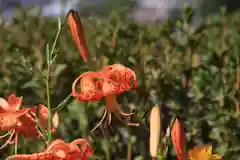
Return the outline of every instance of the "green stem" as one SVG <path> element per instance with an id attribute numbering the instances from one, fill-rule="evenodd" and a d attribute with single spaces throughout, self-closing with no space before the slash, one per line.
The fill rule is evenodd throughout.
<path id="1" fill-rule="evenodd" d="M 63 108 L 68 101 L 69 101 L 72 96 L 71 92 L 57 107 L 52 110 L 54 113 L 60 111 L 62 108 L 63 110 Z"/>
<path id="2" fill-rule="evenodd" d="M 166 156 L 168 152 L 167 153 L 168 149 L 168 146 L 171 140 L 171 132 L 175 122 L 177 118 L 177 116 L 174 116 L 171 121 L 170 124 L 170 125 L 167 130 L 167 132 L 164 138 L 167 140 L 164 140 L 164 143 L 160 149 L 161 157 L 161 159 L 166 159 Z"/>
<path id="3" fill-rule="evenodd" d="M 18 137 L 19 137 L 18 133 L 16 133 L 15 137 L 15 141 L 14 152 L 15 156 L 16 155 L 18 151 Z"/>
<path id="4" fill-rule="evenodd" d="M 55 59 L 55 57 L 53 60 L 53 55 L 56 47 L 57 41 L 61 32 L 62 28 L 61 22 L 59 18 L 58 25 L 58 30 L 54 40 L 54 42 L 50 53 L 49 54 L 49 50 L 48 48 L 47 55 L 47 76 L 45 81 L 46 85 L 47 95 L 48 114 L 48 139 L 47 137 L 48 143 L 51 141 L 52 137 L 52 132 L 51 134 L 52 126 L 52 116 L 51 103 L 50 94 L 51 96 L 50 81 L 50 75 L 51 77 L 50 72 L 51 72 L 50 68 L 52 64 Z"/>
<path id="5" fill-rule="evenodd" d="M 130 140 L 128 143 L 127 159 L 128 160 L 132 160 L 132 144 Z"/>
<path id="6" fill-rule="evenodd" d="M 57 42 L 58 39 L 62 29 L 61 23 L 59 20 L 59 27 L 55 38 L 54 41 L 50 54 L 51 57 L 50 57 L 52 60 L 52 56 L 55 50 Z M 52 63 L 51 60 L 50 62 Z"/>
<path id="7" fill-rule="evenodd" d="M 106 151 L 106 158 L 107 160 L 111 160 L 110 155 L 110 146 L 109 139 L 110 138 L 106 137 L 107 144 Z"/>
<path id="8" fill-rule="evenodd" d="M 46 81 L 45 79 L 46 84 L 47 98 L 48 114 L 48 139 L 47 137 L 48 142 L 50 142 L 52 138 L 51 132 L 52 124 L 52 116 L 51 111 L 52 113 L 51 109 L 51 105 L 50 102 L 51 104 L 50 95 L 50 89 L 49 80 L 50 72 L 50 68 L 48 65 L 48 73 Z"/>

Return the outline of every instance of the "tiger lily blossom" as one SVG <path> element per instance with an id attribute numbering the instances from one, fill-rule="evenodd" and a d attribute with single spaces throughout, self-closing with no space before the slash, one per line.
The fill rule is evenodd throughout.
<path id="1" fill-rule="evenodd" d="M 122 123 L 133 126 L 138 126 L 139 124 L 126 121 L 121 118 L 118 114 L 119 112 L 123 116 L 130 116 L 135 113 L 125 113 L 120 110 L 120 106 L 116 99 L 118 95 L 133 88 L 137 87 L 137 82 L 135 73 L 131 69 L 124 66 L 120 64 L 114 64 L 104 67 L 100 72 L 87 72 L 79 76 L 74 82 L 72 86 L 72 95 L 81 101 L 90 102 L 96 102 L 100 100 L 105 97 L 106 107 L 103 117 L 100 121 L 92 131 L 96 129 L 105 119 L 107 124 L 111 124 L 111 118 L 112 112 Z M 79 93 L 76 89 L 80 88 Z"/>
<path id="2" fill-rule="evenodd" d="M 51 143 L 43 152 L 30 154 L 19 154 L 8 157 L 6 160 L 87 160 L 93 153 L 94 152 L 93 149 L 88 142 L 84 139 L 77 139 L 69 143 L 67 143 L 60 139 L 57 139 Z M 81 148 L 78 147 L 81 146 Z"/>
<path id="3" fill-rule="evenodd" d="M 48 108 L 45 106 L 41 104 L 37 107 L 34 107 L 29 109 L 29 113 L 19 118 L 19 122 L 16 128 L 16 131 L 20 134 L 26 137 L 29 137 L 39 139 L 43 138 L 41 134 L 39 133 L 37 129 L 36 130 L 37 124 L 36 119 L 34 119 L 32 115 L 34 115 L 34 117 L 38 117 L 39 123 L 44 131 L 47 131 L 48 127 Z M 52 128 L 51 132 L 53 133 L 56 132 L 59 122 L 59 117 L 57 113 L 53 115 L 52 120 Z M 38 108 L 39 110 L 38 115 L 36 115 L 37 111 Z"/>
<path id="4" fill-rule="evenodd" d="M 178 119 L 176 119 L 171 132 L 172 141 L 175 151 L 176 151 L 178 160 L 223 160 L 223 157 L 216 154 L 212 154 L 212 146 L 208 144 L 207 145 L 197 146 L 187 152 L 186 146 L 185 135 L 183 126 L 182 122 Z"/>
<path id="5" fill-rule="evenodd" d="M 26 108 L 20 109 L 22 102 L 22 97 L 17 97 L 13 94 L 11 94 L 8 98 L 7 102 L 4 98 L 0 98 L 0 130 L 3 131 L 9 131 L 4 135 L 0 136 L 0 139 L 7 137 L 9 138 L 6 141 L 0 148 L 1 149 L 12 143 L 18 143 L 18 135 L 22 135 L 26 137 L 39 138 L 44 138 L 39 133 L 37 130 L 37 124 L 36 120 L 31 116 L 37 114 L 37 107 L 31 108 Z M 48 111 L 46 107 L 40 104 L 39 109 L 39 114 L 38 116 L 40 125 L 45 129 L 47 130 L 47 115 Z M 58 124 L 58 116 L 57 114 L 53 116 L 53 131 L 54 133 Z"/>

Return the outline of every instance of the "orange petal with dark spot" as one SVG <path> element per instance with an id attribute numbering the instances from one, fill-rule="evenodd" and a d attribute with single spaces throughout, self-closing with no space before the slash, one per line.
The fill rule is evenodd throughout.
<path id="1" fill-rule="evenodd" d="M 103 91 L 105 95 L 114 94 L 121 94 L 121 93 L 137 87 L 138 83 L 137 81 L 135 72 L 128 68 L 120 64 L 115 64 L 113 65 L 105 66 L 102 72 L 104 73 L 103 90 Z"/>
<path id="2" fill-rule="evenodd" d="M 89 157 L 93 155 L 94 151 L 90 144 L 84 139 L 77 139 L 73 141 L 69 144 L 72 145 L 77 145 L 75 146 L 80 145 L 81 147 L 81 152 L 87 157 Z"/>
<path id="3" fill-rule="evenodd" d="M 17 125 L 19 120 L 19 116 L 20 117 L 27 113 L 29 111 L 26 109 L 22 109 L 18 111 L 11 113 L 13 112 L 0 113 L 0 130 L 5 131 L 15 128 Z"/>
<path id="4" fill-rule="evenodd" d="M 51 153 L 38 153 L 34 154 L 30 154 L 14 155 L 9 157 L 5 160 L 54 160 L 54 155 Z"/>
<path id="5" fill-rule="evenodd" d="M 86 72 L 78 77 L 74 82 L 72 86 L 72 96 L 77 98 L 77 99 L 81 101 L 94 102 L 98 101 L 102 99 L 104 95 L 102 91 L 102 77 L 102 73 L 100 72 Z"/>

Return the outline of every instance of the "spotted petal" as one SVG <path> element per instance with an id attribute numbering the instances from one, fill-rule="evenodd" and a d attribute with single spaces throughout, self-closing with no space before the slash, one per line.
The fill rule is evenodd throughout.
<path id="1" fill-rule="evenodd" d="M 137 87 L 138 83 L 137 84 L 136 74 L 131 69 L 124 66 L 120 64 L 113 64 L 115 65 L 111 65 L 104 67 L 103 71 L 102 71 L 104 74 L 103 91 L 105 95 L 114 94 L 121 94 L 121 93 Z"/>
<path id="2" fill-rule="evenodd" d="M 81 101 L 94 102 L 98 101 L 102 99 L 104 95 L 102 91 L 102 73 L 100 72 L 86 72 L 78 77 L 74 82 L 72 86 L 72 95 Z"/>
<path id="3" fill-rule="evenodd" d="M 7 113 L 9 112 L 4 113 L 0 113 L 0 130 L 5 131 L 15 128 L 17 125 L 20 117 L 27 113 L 29 111 L 26 109 L 22 109 L 20 110 L 15 112 L 11 112 Z"/>
<path id="4" fill-rule="evenodd" d="M 34 154 L 30 154 L 14 155 L 9 157 L 5 160 L 54 160 L 54 155 L 51 153 L 38 153 Z M 60 160 L 65 160 L 63 159 L 57 159 Z"/>

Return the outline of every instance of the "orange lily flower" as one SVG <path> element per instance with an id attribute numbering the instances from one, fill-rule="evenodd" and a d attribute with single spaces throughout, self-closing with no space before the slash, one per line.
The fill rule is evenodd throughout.
<path id="1" fill-rule="evenodd" d="M 0 135 L 0 139 L 4 138 L 8 136 L 9 136 L 8 140 L 0 147 L 0 149 L 2 149 L 8 145 L 14 136 L 15 130 L 15 129 L 19 121 L 19 118 L 25 115 L 28 111 L 28 109 L 20 109 L 20 107 L 22 103 L 22 97 L 17 97 L 13 94 L 11 94 L 8 98 L 7 102 L 5 99 L 1 98 L 0 99 L 0 130 L 3 131 L 7 131 L 9 132 L 5 134 L 1 136 Z"/>
<path id="2" fill-rule="evenodd" d="M 186 145 L 184 129 L 181 121 L 177 119 L 176 119 L 171 132 L 172 141 L 175 151 L 176 151 L 178 160 L 223 160 L 223 157 L 216 154 L 212 154 L 212 146 L 210 145 L 204 145 L 195 147 L 188 152 L 187 153 Z"/>
<path id="3" fill-rule="evenodd" d="M 192 149 L 188 152 L 189 158 L 191 160 L 223 160 L 223 157 L 216 154 L 212 154 L 212 146 L 208 144 L 206 145 L 197 146 Z"/>
<path id="4" fill-rule="evenodd" d="M 88 49 L 85 38 L 84 29 L 80 19 L 77 12 L 73 10 L 71 10 L 68 12 L 67 19 L 68 23 L 73 37 L 76 43 L 81 55 L 85 62 L 88 62 Z"/>
<path id="5" fill-rule="evenodd" d="M 104 67 L 102 71 L 96 72 L 87 72 L 79 76 L 74 82 L 72 86 L 72 95 L 81 101 L 90 102 L 95 102 L 101 100 L 104 96 L 106 99 L 106 108 L 103 116 L 101 120 L 97 125 L 92 131 L 95 130 L 106 118 L 106 123 L 111 124 L 111 113 L 114 113 L 117 118 L 123 123 L 134 126 L 138 126 L 140 124 L 128 122 L 124 120 L 119 117 L 118 112 L 123 116 L 130 116 L 135 113 L 125 113 L 120 110 L 120 106 L 116 99 L 117 95 L 136 87 L 137 86 L 137 82 L 135 73 L 130 69 L 120 64 L 115 64 Z M 80 91 L 78 93 L 76 87 L 80 87 Z M 76 84 L 80 82 L 79 86 Z"/>
<path id="6" fill-rule="evenodd" d="M 3 131 L 7 131 L 9 132 L 4 135 L 0 136 L 0 139 L 4 138 L 8 136 L 8 138 L 4 144 L 0 148 L 1 149 L 12 143 L 18 143 L 18 136 L 21 135 L 28 137 L 37 138 L 44 138 L 39 133 L 37 130 L 37 125 L 36 121 L 31 115 L 32 113 L 32 115 L 36 114 L 37 108 L 38 107 L 32 108 L 28 108 L 20 109 L 20 107 L 22 103 L 22 97 L 17 97 L 13 94 L 12 94 L 8 97 L 8 101 L 2 98 L 0 98 L 0 130 Z M 45 106 L 41 105 L 40 104 L 39 111 L 39 115 L 38 115 L 41 126 L 46 130 L 47 130 L 47 116 L 48 110 Z M 53 131 L 54 133 L 58 124 L 58 116 L 57 114 L 53 116 Z"/>
<path id="7" fill-rule="evenodd" d="M 44 130 L 45 131 L 47 131 L 48 127 L 48 108 L 45 106 L 41 104 L 40 103 L 39 108 L 38 107 L 30 108 L 30 115 L 29 113 L 19 118 L 19 122 L 16 128 L 15 127 L 17 133 L 27 137 L 29 137 L 38 139 L 43 138 L 41 134 L 40 135 L 36 128 L 37 126 L 36 120 L 31 116 L 34 115 L 39 118 L 39 123 Z M 57 113 L 52 117 L 52 133 L 56 132 L 59 122 L 59 117 Z M 38 108 L 39 110 L 39 115 L 36 115 L 37 109 Z"/>
<path id="8" fill-rule="evenodd" d="M 20 154 L 11 156 L 6 159 L 7 160 L 86 160 L 89 158 L 88 157 L 92 156 L 93 152 L 94 152 L 92 148 L 89 144 L 85 139 L 78 139 L 73 141 L 69 143 L 64 142 L 63 140 L 58 139 L 54 141 L 43 151 L 43 152 L 31 154 Z M 80 149 L 78 145 L 82 146 L 81 147 Z"/>

